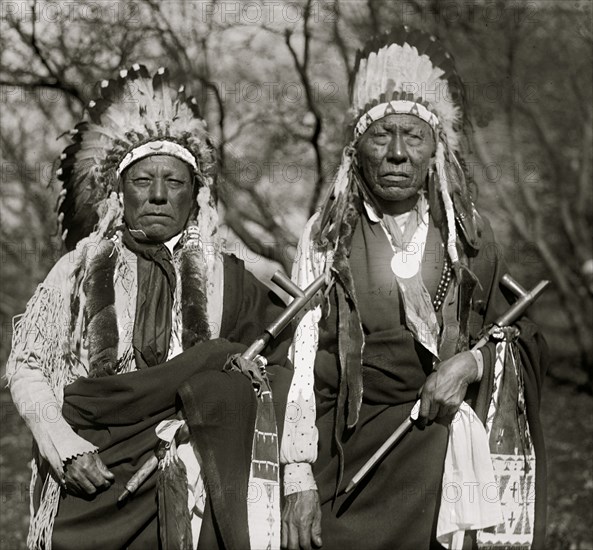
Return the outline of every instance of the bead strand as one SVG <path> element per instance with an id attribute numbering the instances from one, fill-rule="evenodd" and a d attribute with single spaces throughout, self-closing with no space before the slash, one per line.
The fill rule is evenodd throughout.
<path id="1" fill-rule="evenodd" d="M 433 304 L 435 311 L 439 311 L 442 306 L 451 280 L 452 274 L 451 265 L 448 257 L 446 255 L 444 258 L 443 269 L 439 283 L 433 300 Z"/>

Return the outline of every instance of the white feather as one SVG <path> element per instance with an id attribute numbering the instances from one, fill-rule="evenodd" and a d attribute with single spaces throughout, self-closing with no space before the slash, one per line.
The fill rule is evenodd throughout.
<path id="1" fill-rule="evenodd" d="M 443 78 L 444 72 L 438 67 L 434 66 L 428 56 L 419 54 L 416 48 L 407 44 L 402 45 L 394 44 L 382 48 L 377 52 L 371 52 L 366 60 L 362 59 L 354 81 L 352 98 L 354 111 L 360 113 L 371 104 L 378 101 L 381 94 L 386 92 L 393 87 L 393 91 L 401 93 L 410 92 L 437 116 L 447 138 L 448 146 L 453 150 L 458 150 L 460 138 L 454 128 L 460 122 L 461 114 L 459 107 L 452 101 L 447 80 Z"/>

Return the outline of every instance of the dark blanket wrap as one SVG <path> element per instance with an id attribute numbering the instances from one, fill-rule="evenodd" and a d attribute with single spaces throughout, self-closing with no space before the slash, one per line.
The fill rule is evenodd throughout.
<path id="1" fill-rule="evenodd" d="M 352 493 L 333 498 L 340 475 L 339 453 L 333 437 L 340 379 L 336 334 L 338 327 L 334 295 L 330 300 L 329 314 L 320 325 L 319 349 L 315 364 L 317 419 L 320 445 L 314 472 L 319 489 L 322 508 L 322 533 L 325 549 L 414 550 L 441 548 L 435 540 L 437 517 L 448 434 L 448 426 L 436 423 L 421 430 L 414 428 L 398 443 Z M 397 288 L 390 271 L 391 249 L 380 227 L 363 219 L 354 232 L 349 260 L 355 285 L 357 302 L 365 336 L 362 370 L 364 391 L 359 421 L 354 429 L 342 431 L 340 442 L 344 455 L 344 469 L 340 492 L 358 470 L 409 414 L 419 389 L 432 369 L 432 357 L 414 339 L 405 326 Z M 543 531 L 545 524 L 545 458 L 538 417 L 539 395 L 545 363 L 545 347 L 533 324 L 525 319 L 519 323 L 522 333 L 520 345 L 525 367 L 525 387 L 537 462 L 536 548 L 543 548 Z M 482 290 L 474 294 L 473 306 L 469 313 L 469 332 L 474 339 L 481 329 L 507 308 L 510 296 L 504 296 L 499 289 L 499 281 L 504 269 L 498 257 L 492 258 L 492 247 L 486 247 L 489 256 L 479 255 L 469 264 L 482 285 Z M 444 253 L 438 233 L 431 223 L 422 268 L 423 279 L 432 297 L 436 289 Z M 492 378 L 489 369 L 480 383 L 469 389 L 468 398 L 483 419 L 492 388 Z M 484 242 L 494 244 L 489 226 L 484 228 Z M 474 543 L 467 538 L 468 549 Z"/>
<path id="2" fill-rule="evenodd" d="M 80 435 L 98 446 L 101 458 L 116 477 L 115 483 L 107 490 L 87 499 L 66 495 L 62 497 L 55 523 L 52 541 L 54 549 L 159 548 L 155 487 L 157 478 L 154 473 L 124 505 L 117 505 L 117 498 L 132 475 L 153 453 L 157 443 L 154 427 L 162 420 L 174 417 L 179 407 L 178 390 L 182 386 L 184 410 L 204 462 L 203 467 L 208 488 L 212 479 L 225 479 L 225 485 L 209 494 L 200 537 L 200 548 L 248 548 L 241 543 L 248 539 L 246 503 L 242 495 L 246 494 L 255 407 L 251 384 L 241 373 L 220 373 L 228 357 L 245 349 L 279 313 L 281 305 L 270 300 L 269 292 L 245 270 L 242 262 L 229 256 L 225 261 L 225 297 L 221 333 L 226 337 L 197 344 L 164 364 L 130 373 L 94 379 L 81 378 L 65 388 L 63 415 Z M 292 373 L 287 369 L 270 367 L 270 379 L 273 386 L 278 424 L 282 427 L 285 399 Z M 286 352 L 286 343 L 278 346 L 267 355 L 271 362 L 283 362 Z M 230 412 L 230 403 L 236 415 L 214 414 L 217 407 Z M 230 525 L 222 512 L 236 514 L 237 521 Z M 235 475 L 226 483 L 228 473 L 237 471 Z"/>

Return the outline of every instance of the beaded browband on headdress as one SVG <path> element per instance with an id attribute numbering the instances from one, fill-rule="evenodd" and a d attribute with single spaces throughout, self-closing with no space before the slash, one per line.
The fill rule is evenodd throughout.
<path id="1" fill-rule="evenodd" d="M 359 138 L 372 122 L 390 114 L 413 114 L 428 123 L 435 132 L 444 132 L 450 149 L 458 151 L 461 128 L 461 95 L 462 87 L 454 66 L 452 56 L 446 52 L 436 37 L 405 26 L 374 38 L 358 54 L 353 78 L 351 84 L 351 110 L 356 122 L 354 137 Z"/>
<path id="2" fill-rule="evenodd" d="M 151 155 L 171 155 L 190 165 L 199 188 L 198 199 L 199 207 L 197 224 L 205 238 L 215 231 L 215 204 L 211 195 L 214 154 L 207 134 L 205 121 L 201 117 L 195 98 L 185 96 L 184 86 L 175 90 L 169 86 L 167 70 L 161 68 L 152 77 L 144 66 L 136 64 L 129 70 L 122 70 L 116 79 L 100 81 L 100 98 L 89 102 L 87 120 L 80 123 L 70 133 L 72 143 L 62 152 L 57 176 L 62 182 L 58 211 L 63 240 L 70 251 L 79 241 L 95 230 L 104 235 L 121 222 L 122 210 L 116 195 L 122 173 L 134 162 Z"/>

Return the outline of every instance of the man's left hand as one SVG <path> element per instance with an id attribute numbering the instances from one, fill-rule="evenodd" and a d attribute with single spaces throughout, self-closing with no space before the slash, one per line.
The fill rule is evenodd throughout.
<path id="1" fill-rule="evenodd" d="M 469 384 L 478 380 L 478 366 L 476 360 L 471 352 L 467 351 L 459 354 L 439 364 L 434 372 L 430 374 L 420 391 L 421 395 L 421 402 L 419 416 L 420 422 L 424 424 L 437 418 L 451 417 L 456 413 L 464 399 Z"/>

